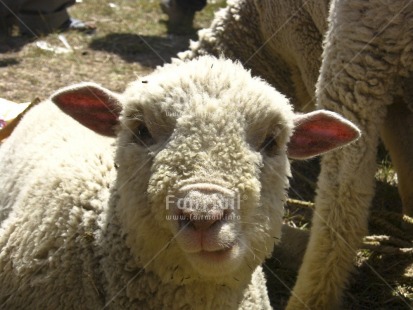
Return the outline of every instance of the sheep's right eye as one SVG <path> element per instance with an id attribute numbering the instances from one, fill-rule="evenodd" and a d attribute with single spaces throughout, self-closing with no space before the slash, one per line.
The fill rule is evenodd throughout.
<path id="1" fill-rule="evenodd" d="M 155 139 L 154 139 L 146 125 L 142 123 L 138 125 L 134 132 L 134 139 L 137 144 L 144 146 L 147 146 L 145 147 L 152 145 L 156 143 Z"/>
<path id="2" fill-rule="evenodd" d="M 272 156 L 277 155 L 278 149 L 277 141 L 276 140 L 274 136 L 268 136 L 263 142 L 260 147 L 260 151 L 265 153 L 270 156 Z"/>

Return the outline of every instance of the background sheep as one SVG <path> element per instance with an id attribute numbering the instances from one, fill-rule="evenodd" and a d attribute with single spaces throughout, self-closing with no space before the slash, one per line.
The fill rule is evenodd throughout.
<path id="1" fill-rule="evenodd" d="M 286 150 L 292 158 L 305 158 L 344 144 L 358 137 L 358 129 L 334 113 L 320 111 L 304 115 L 294 115 L 287 100 L 261 80 L 254 78 L 237 63 L 205 57 L 196 61 L 166 66 L 130 85 L 122 95 L 111 92 L 95 84 L 80 84 L 61 90 L 51 98 L 62 110 L 92 131 L 80 125 L 59 110 L 49 100 L 32 109 L 0 150 L 1 175 L 0 180 L 0 204 L 3 217 L 0 228 L 0 304 L 6 308 L 111 308 L 192 309 L 269 308 L 264 276 L 259 265 L 271 252 L 280 235 L 285 188 L 288 184 L 289 167 Z M 226 199 L 239 197 L 239 208 L 221 208 Z M 97 135 L 115 136 L 114 127 L 119 125 L 115 150 L 113 139 Z M 179 208 L 179 198 L 193 204 L 187 208 Z M 168 221 L 171 216 L 179 217 Z"/>
<path id="2" fill-rule="evenodd" d="M 336 308 L 353 262 L 355 250 L 359 245 L 360 239 L 367 231 L 368 210 L 374 191 L 375 158 L 380 134 L 389 151 L 398 176 L 399 190 L 403 204 L 403 210 L 406 215 L 413 216 L 413 115 L 411 107 L 412 98 L 410 94 L 413 65 L 413 4 L 409 1 L 394 1 L 387 3 L 380 1 L 346 1 L 336 0 L 331 3 L 329 19 L 329 28 L 325 41 L 321 71 L 317 87 L 317 101 L 319 107 L 339 112 L 359 125 L 363 133 L 362 138 L 347 149 L 327 155 L 323 158 L 316 206 L 317 216 L 314 217 L 311 237 L 292 299 L 288 305 L 287 309 L 313 309 Z"/>
<path id="3" fill-rule="evenodd" d="M 239 60 L 256 75 L 261 76 L 278 90 L 290 98 L 292 103 L 297 110 L 305 111 L 314 110 L 314 102 L 315 84 L 317 80 L 321 63 L 322 44 L 322 37 L 327 28 L 328 1 L 311 0 L 307 1 L 275 1 L 229 0 L 227 7 L 217 12 L 210 28 L 198 31 L 199 41 L 190 43 L 190 50 L 180 53 L 179 57 L 183 59 L 209 54 L 216 55 L 223 55 L 234 60 Z"/>
<path id="4" fill-rule="evenodd" d="M 229 1 L 229 6 L 218 13 L 210 28 L 199 32 L 199 41 L 191 43 L 191 50 L 181 54 L 182 59 L 210 53 L 238 59 L 255 74 L 263 77 L 283 93 L 290 97 L 298 110 L 306 111 L 313 108 L 312 100 L 322 58 L 323 63 L 317 89 L 317 106 L 337 112 L 352 120 L 362 128 L 363 138 L 343 152 L 329 154 L 323 159 L 311 240 L 288 309 L 315 308 L 336 308 L 351 269 L 355 251 L 358 247 L 362 236 L 367 232 L 368 211 L 374 191 L 374 176 L 379 132 L 389 152 L 398 175 L 398 183 L 404 214 L 413 216 L 413 147 L 412 139 L 413 133 L 411 101 L 412 38 L 412 6 L 409 1 L 401 0 L 387 4 L 382 1 L 333 1 L 327 21 L 329 1 Z M 322 57 L 322 38 L 328 27 L 324 53 Z"/>

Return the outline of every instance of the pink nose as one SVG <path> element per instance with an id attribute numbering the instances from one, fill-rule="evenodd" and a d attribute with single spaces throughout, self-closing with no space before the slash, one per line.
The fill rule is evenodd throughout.
<path id="1" fill-rule="evenodd" d="M 182 186 L 178 191 L 176 199 L 174 202 L 174 214 L 179 216 L 178 224 L 180 228 L 189 228 L 198 231 L 205 231 L 219 223 L 228 220 L 236 205 L 235 193 L 227 188 L 220 185 L 205 183 L 193 183 Z"/>
<path id="2" fill-rule="evenodd" d="M 192 228 L 196 230 L 207 230 L 216 223 L 220 222 L 224 218 L 225 210 L 210 210 L 207 212 L 202 212 L 188 209 L 184 209 L 181 214 L 180 225 L 182 227 L 187 227 Z"/>

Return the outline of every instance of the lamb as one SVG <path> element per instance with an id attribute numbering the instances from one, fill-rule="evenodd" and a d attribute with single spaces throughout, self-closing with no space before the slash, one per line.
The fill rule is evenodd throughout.
<path id="1" fill-rule="evenodd" d="M 12 135 L 0 148 L 0 202 L 2 218 L 0 225 L 0 304 L 2 308 L 70 309 L 74 308 L 95 309 L 270 309 L 261 263 L 270 253 L 280 237 L 283 208 L 290 171 L 287 157 L 300 159 L 310 157 L 344 145 L 358 138 L 359 132 L 355 126 L 335 113 L 322 110 L 306 114 L 294 114 L 288 100 L 262 80 L 254 77 L 238 63 L 206 56 L 190 61 L 166 65 L 130 84 L 123 94 L 114 93 L 94 83 L 82 83 L 61 89 L 49 99 L 29 111 Z"/>
<path id="2" fill-rule="evenodd" d="M 185 59 L 207 54 L 224 55 L 233 59 L 238 59 L 256 75 L 261 76 L 276 88 L 289 97 L 297 110 L 311 111 L 316 100 L 317 108 L 327 109 L 341 114 L 362 128 L 362 139 L 343 151 L 330 153 L 324 157 L 318 183 L 316 209 L 310 241 L 288 309 L 337 309 L 351 267 L 355 251 L 367 230 L 367 217 L 374 191 L 375 161 L 379 134 L 388 149 L 398 176 L 398 186 L 403 205 L 403 212 L 408 216 L 413 217 L 413 142 L 411 78 L 412 66 L 412 4 L 406 0 L 386 2 L 376 0 L 370 1 L 358 1 L 334 0 L 330 6 L 329 1 L 264 1 L 243 0 L 228 2 L 228 6 L 217 14 L 210 28 L 199 31 L 199 41 L 191 43 L 190 50 L 179 55 Z M 290 249 L 300 253 L 301 249 Z"/>

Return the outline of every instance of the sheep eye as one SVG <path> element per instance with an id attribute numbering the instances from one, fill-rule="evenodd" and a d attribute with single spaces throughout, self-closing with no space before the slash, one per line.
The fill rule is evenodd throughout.
<path id="1" fill-rule="evenodd" d="M 156 143 L 155 139 L 153 138 L 149 130 L 146 125 L 142 123 L 143 124 L 139 124 L 134 133 L 134 139 L 137 144 L 144 146 L 148 146 L 152 145 Z"/>
<path id="2" fill-rule="evenodd" d="M 277 154 L 278 147 L 277 142 L 274 136 L 271 135 L 271 136 L 266 137 L 259 149 L 260 149 L 260 151 L 265 153 L 270 156 L 273 156 Z"/>

